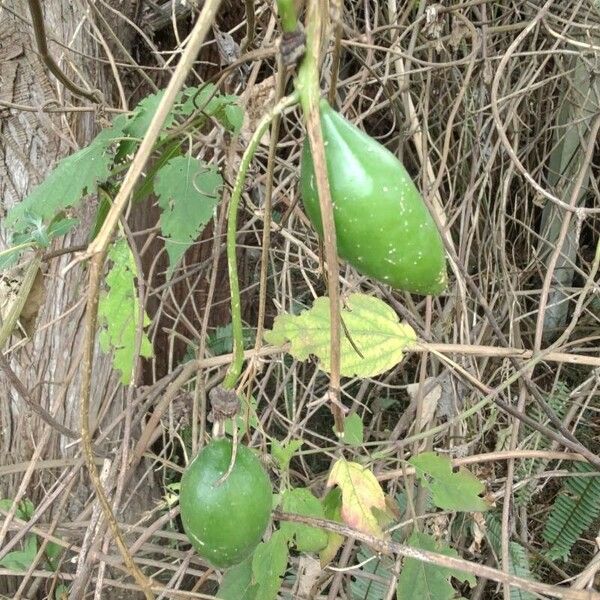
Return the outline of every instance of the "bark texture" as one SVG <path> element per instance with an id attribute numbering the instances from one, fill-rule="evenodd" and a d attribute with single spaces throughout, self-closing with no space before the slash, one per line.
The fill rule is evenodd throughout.
<path id="1" fill-rule="evenodd" d="M 1 226 L 2 218 L 10 207 L 21 201 L 49 172 L 60 159 L 88 142 L 96 133 L 103 120 L 101 112 L 48 111 L 43 108 L 69 105 L 92 106 L 88 100 L 72 97 L 49 73 L 36 48 L 27 0 L 7 0 L 0 9 L 0 199 L 0 251 L 10 245 L 7 233 Z M 15 334 L 2 349 L 10 360 L 12 368 L 29 392 L 32 400 L 54 415 L 55 419 L 77 433 L 80 429 L 79 400 L 84 302 L 87 277 L 85 265 L 80 265 L 63 274 L 64 268 L 73 256 L 67 255 L 49 262 L 43 273 L 43 301 L 30 339 Z M 85 470 L 80 467 L 78 442 L 58 433 L 33 413 L 0 370 L 0 498 L 14 498 L 20 494 L 39 507 L 56 492 L 56 496 L 36 521 L 46 525 L 56 517 L 72 522 L 91 518 L 90 494 Z M 80 86 L 100 89 L 109 102 L 114 92 L 112 75 L 105 63 L 94 59 L 106 56 L 90 21 L 93 15 L 85 1 L 50 0 L 42 3 L 49 49 L 65 74 Z M 111 358 L 97 352 L 94 365 L 91 419 L 100 434 L 124 412 L 126 393 L 111 366 Z M 76 215 L 80 220 L 80 227 L 59 242 L 64 247 L 85 243 L 94 214 L 95 199 L 91 198 Z M 107 483 L 114 482 L 119 469 L 120 457 L 111 453 L 122 436 L 122 425 L 117 425 L 99 446 L 109 457 Z M 154 501 L 145 489 L 141 501 L 128 501 L 119 518 L 133 521 Z M 19 585 L 19 578 L 0 577 L 0 593 L 13 593 Z M 123 13 L 134 14 L 134 2 L 113 1 L 113 5 Z M 110 12 L 105 12 L 107 22 L 117 31 L 123 22 Z M 31 474 L 26 470 L 37 450 L 37 467 Z M 37 583 L 33 580 L 27 597 L 35 597 Z M 46 468 L 44 461 L 60 461 L 56 468 Z M 19 282 L 19 268 L 10 273 L 13 282 Z M 123 45 L 129 44 L 129 36 L 125 33 L 118 38 Z M 8 530 L 5 543 L 14 535 L 15 528 Z"/>

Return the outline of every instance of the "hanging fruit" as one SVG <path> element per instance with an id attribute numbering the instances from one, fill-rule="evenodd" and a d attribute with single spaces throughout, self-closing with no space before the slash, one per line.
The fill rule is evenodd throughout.
<path id="1" fill-rule="evenodd" d="M 181 517 L 186 534 L 199 554 L 217 568 L 226 568 L 239 563 L 252 553 L 261 540 L 269 522 L 272 504 L 272 487 L 268 476 L 258 459 L 248 447 L 238 444 L 234 466 L 223 482 L 219 481 L 229 469 L 233 446 L 231 440 L 224 438 L 215 439 L 205 446 L 185 470 L 181 481 L 179 502 Z"/>
<path id="2" fill-rule="evenodd" d="M 442 293 L 446 286 L 446 271 L 443 244 L 438 230 L 416 187 L 401 162 L 383 146 L 340 115 L 324 99 L 319 103 L 329 182 L 333 205 L 338 255 L 352 265 L 360 272 L 398 289 L 425 295 Z M 306 139 L 302 154 L 300 189 L 306 213 L 321 237 L 323 233 L 319 201 L 310 146 Z"/>

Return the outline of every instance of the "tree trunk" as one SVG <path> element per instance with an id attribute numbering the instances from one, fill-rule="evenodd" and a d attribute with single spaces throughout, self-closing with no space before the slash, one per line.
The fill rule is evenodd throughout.
<path id="1" fill-rule="evenodd" d="M 72 97 L 52 76 L 37 51 L 27 0 L 7 0 L 0 9 L 0 221 L 10 207 L 19 202 L 46 176 L 58 160 L 89 142 L 97 132 L 101 117 L 88 99 Z M 2 348 L 14 372 L 28 391 L 31 399 L 71 431 L 79 432 L 80 367 L 82 352 L 84 303 L 87 274 L 85 265 L 79 265 L 64 274 L 63 270 L 74 256 L 67 254 L 48 262 L 43 270 L 43 301 L 30 338 L 14 334 Z M 91 519 L 91 498 L 87 475 L 81 464 L 79 443 L 56 430 L 32 412 L 19 391 L 9 382 L 6 369 L 0 371 L 0 498 L 28 497 L 37 509 L 56 494 L 42 514 L 33 517 L 37 524 L 46 528 L 56 516 L 62 524 Z M 89 21 L 91 14 L 87 2 L 42 1 L 49 51 L 68 78 L 83 88 L 100 89 L 108 100 L 113 96 L 113 79 L 105 64 L 94 60 L 103 50 Z M 104 432 L 125 409 L 125 392 L 111 366 L 111 358 L 95 351 L 90 419 L 98 432 Z M 31 578 L 0 576 L 0 593 L 12 594 L 20 587 L 26 597 L 45 596 L 44 589 L 49 583 Z M 91 199 L 78 212 L 80 227 L 60 241 L 62 247 L 85 244 L 94 214 L 95 199 Z M 122 437 L 122 426 L 116 426 L 100 445 L 108 457 L 108 483 L 115 481 L 120 468 L 121 456 L 111 454 L 111 444 Z M 143 498 L 126 504 L 118 519 L 133 523 L 154 500 L 144 489 Z M 15 523 L 4 536 L 5 513 L 0 521 L 0 554 L 19 529 Z M 119 11 L 133 15 L 135 2 L 113 1 Z M 16 269 L 5 280 L 5 287 L 18 287 L 21 270 Z M 81 547 L 86 527 L 79 527 L 68 541 Z M 73 106 L 90 106 L 90 111 L 53 111 L 52 107 Z M 0 251 L 10 245 L 10 240 L 0 224 Z M 37 469 L 28 470 L 33 458 L 37 461 Z M 105 13 L 115 27 L 114 14 Z M 126 46 L 128 36 L 122 35 L 119 40 Z M 25 265 L 32 256 L 24 256 L 20 263 Z M 51 468 L 43 462 L 55 460 Z"/>

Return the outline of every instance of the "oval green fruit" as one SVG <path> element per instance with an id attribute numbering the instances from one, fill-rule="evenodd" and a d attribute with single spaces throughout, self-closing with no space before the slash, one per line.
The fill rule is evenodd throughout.
<path id="1" fill-rule="evenodd" d="M 186 469 L 181 480 L 179 503 L 181 517 L 186 534 L 199 554 L 217 568 L 226 568 L 239 563 L 251 554 L 262 538 L 270 519 L 272 503 L 272 487 L 268 476 L 257 457 L 245 446 L 239 443 L 233 469 L 224 482 L 219 485 L 214 485 L 229 468 L 233 444 L 228 438 L 219 438 L 212 441 L 204 447 Z"/>
<path id="2" fill-rule="evenodd" d="M 320 105 L 320 111 L 330 189 L 333 203 L 338 255 L 361 272 L 395 288 L 425 295 L 441 293 L 446 287 L 446 271 L 443 244 L 437 228 L 417 189 L 401 162 L 388 150 L 339 114 L 323 98 Z M 308 140 L 305 140 L 302 156 L 300 186 L 302 199 L 307 215 L 322 238 L 323 231 L 314 168 Z"/>

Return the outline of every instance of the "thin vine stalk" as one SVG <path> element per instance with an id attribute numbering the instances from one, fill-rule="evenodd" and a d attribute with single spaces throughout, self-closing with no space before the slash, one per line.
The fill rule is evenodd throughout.
<path id="1" fill-rule="evenodd" d="M 92 441 L 89 424 L 89 409 L 93 362 L 94 345 L 97 323 L 97 316 L 101 279 L 106 252 L 94 256 L 90 263 L 90 277 L 87 295 L 88 299 L 84 330 L 84 346 L 82 366 L 81 423 L 81 438 L 83 454 L 93 487 L 118 549 L 128 570 L 138 584 L 142 589 L 147 600 L 153 599 L 150 580 L 144 575 L 134 561 L 127 548 L 100 479 L 92 448 Z"/>
<path id="2" fill-rule="evenodd" d="M 390 555 L 396 555 L 417 560 L 440 567 L 460 570 L 501 583 L 510 585 L 522 590 L 568 600 L 600 600 L 600 594 L 592 590 L 586 591 L 550 585 L 512 575 L 491 567 L 435 552 L 414 547 L 386 539 L 382 539 L 362 532 L 334 521 L 275 510 L 274 515 L 275 519 L 282 521 L 300 523 L 335 533 L 346 537 L 353 538 L 367 544 L 381 554 Z"/>
<path id="3" fill-rule="evenodd" d="M 232 191 L 228 209 L 227 236 L 227 256 L 231 301 L 232 334 L 233 338 L 233 358 L 222 385 L 226 389 L 234 389 L 241 372 L 244 360 L 243 331 L 241 311 L 241 303 L 237 265 L 236 243 L 237 225 L 237 215 L 247 172 L 260 140 L 275 117 L 288 107 L 298 102 L 298 95 L 294 93 L 284 98 L 273 107 L 259 122 L 242 158 L 240 167 Z"/>
<path id="4" fill-rule="evenodd" d="M 271 126 L 269 152 L 267 167 L 267 180 L 265 189 L 263 227 L 261 254 L 261 263 L 257 325 L 255 349 L 257 352 L 262 345 L 266 307 L 268 267 L 270 240 L 270 233 L 272 218 L 272 199 L 274 183 L 274 172 L 280 125 L 280 115 L 276 115 L 273 120 Z M 279 57 L 276 79 L 276 102 L 280 100 L 284 94 L 286 78 L 284 67 Z"/>
<path id="5" fill-rule="evenodd" d="M 201 12 L 177 67 L 127 173 L 112 206 L 98 235 L 80 259 L 91 258 L 90 265 L 86 312 L 85 318 L 80 409 L 82 446 L 86 466 L 104 516 L 108 523 L 117 546 L 130 573 L 141 587 L 147 600 L 154 598 L 151 588 L 151 583 L 135 564 L 126 546 L 100 479 L 92 448 L 92 441 L 89 425 L 89 408 L 93 363 L 93 353 L 95 342 L 100 285 L 108 246 L 115 228 L 128 202 L 145 165 L 152 152 L 163 125 L 188 74 L 192 68 L 202 44 L 219 7 L 221 0 L 207 0 Z"/>

